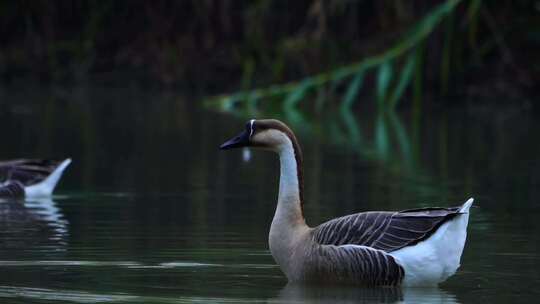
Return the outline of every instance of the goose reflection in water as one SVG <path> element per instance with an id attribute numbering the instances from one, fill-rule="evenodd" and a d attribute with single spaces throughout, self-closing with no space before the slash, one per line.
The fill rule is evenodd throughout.
<path id="1" fill-rule="evenodd" d="M 53 246 L 60 250 L 64 250 L 67 243 L 68 231 L 68 222 L 64 217 L 57 205 L 51 198 L 34 198 L 36 199 L 18 200 L 11 199 L 7 200 L 0 200 L 0 238 L 2 241 L 0 245 L 0 249 L 26 249 L 34 247 L 49 246 Z"/>
<path id="2" fill-rule="evenodd" d="M 308 286 L 288 283 L 280 292 L 276 298 L 268 301 L 268 303 L 278 304 L 279 303 L 329 303 L 333 304 L 356 303 L 453 303 L 459 303 L 454 295 L 437 287 L 425 288 L 376 287 L 368 288 L 333 286 Z"/>

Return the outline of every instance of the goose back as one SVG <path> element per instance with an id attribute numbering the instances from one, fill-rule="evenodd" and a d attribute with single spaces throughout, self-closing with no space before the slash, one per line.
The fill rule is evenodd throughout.
<path id="1" fill-rule="evenodd" d="M 21 183 L 25 186 L 29 186 L 40 182 L 47 178 L 57 167 L 61 162 L 54 160 L 28 159 L 17 159 L 19 160 L 4 161 L 0 163 L 0 182 L 17 181 Z"/>

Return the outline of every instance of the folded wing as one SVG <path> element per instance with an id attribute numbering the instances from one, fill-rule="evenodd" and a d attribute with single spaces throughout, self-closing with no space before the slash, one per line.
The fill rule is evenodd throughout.
<path id="1" fill-rule="evenodd" d="M 428 238 L 432 234 L 445 222 L 460 214 L 458 206 L 454 208 L 434 208 L 414 209 L 397 212 L 372 212 L 358 213 L 328 221 L 315 228 L 313 232 L 313 237 L 316 242 L 322 245 L 334 245 L 338 246 L 347 245 L 355 245 L 366 246 L 387 252 L 391 252 L 407 246 L 410 246 Z"/>

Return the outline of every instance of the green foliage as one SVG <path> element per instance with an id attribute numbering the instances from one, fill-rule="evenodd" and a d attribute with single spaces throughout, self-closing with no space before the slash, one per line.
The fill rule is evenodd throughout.
<path id="1" fill-rule="evenodd" d="M 351 82 L 343 99 L 342 108 L 343 110 L 348 109 L 350 108 L 356 99 L 356 98 L 361 87 L 364 79 L 365 74 L 365 70 L 366 69 L 362 68 L 356 74 Z"/>
<path id="2" fill-rule="evenodd" d="M 376 98 L 379 109 L 392 109 L 396 107 L 399 101 L 414 80 L 414 88 L 421 88 L 421 60 L 423 43 L 442 21 L 452 13 L 461 0 L 447 0 L 436 7 L 426 16 L 411 28 L 402 40 L 382 53 L 336 69 L 307 77 L 301 80 L 273 86 L 238 92 L 230 95 L 219 96 L 206 101 L 207 106 L 229 111 L 235 108 L 236 104 L 244 104 L 253 99 L 277 101 L 283 104 L 282 108 L 285 113 L 294 111 L 302 100 L 311 94 L 323 88 L 340 93 L 340 88 L 346 87 L 341 99 L 341 109 L 345 111 L 351 107 L 357 99 L 365 78 L 370 71 L 374 71 L 376 83 Z"/>
<path id="3" fill-rule="evenodd" d="M 402 68 L 399 80 L 389 100 L 389 105 L 394 109 L 397 103 L 403 94 L 405 90 L 409 85 L 411 81 L 413 73 L 415 68 L 420 68 L 416 64 L 417 59 L 419 51 L 416 50 L 410 54 Z"/>
<path id="4" fill-rule="evenodd" d="M 384 108 L 386 101 L 386 97 L 389 89 L 393 74 L 392 63 L 391 61 L 386 61 L 381 63 L 377 73 L 377 100 L 379 108 Z"/>

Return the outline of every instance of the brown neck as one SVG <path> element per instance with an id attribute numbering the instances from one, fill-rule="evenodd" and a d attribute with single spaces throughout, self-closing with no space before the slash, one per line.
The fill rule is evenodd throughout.
<path id="1" fill-rule="evenodd" d="M 304 191 L 303 168 L 303 158 L 302 154 L 301 149 L 296 138 L 295 138 L 294 134 L 291 133 L 292 137 L 288 134 L 290 139 L 291 139 L 293 146 L 295 159 L 296 161 L 296 166 L 298 182 L 298 189 L 299 195 L 300 205 L 302 216 L 303 218 L 304 216 Z"/>

